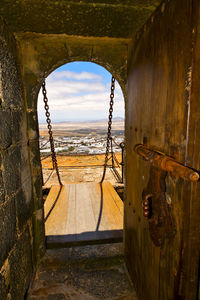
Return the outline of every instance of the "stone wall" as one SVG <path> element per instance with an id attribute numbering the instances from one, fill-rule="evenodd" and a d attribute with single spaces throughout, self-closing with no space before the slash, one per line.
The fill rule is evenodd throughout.
<path id="1" fill-rule="evenodd" d="M 33 225 L 32 218 L 34 207 L 32 199 L 32 178 L 31 174 L 27 132 L 27 125 L 24 95 L 21 78 L 21 73 L 17 63 L 17 55 L 16 42 L 13 36 L 0 18 L 0 240 L 0 299 L 7 299 L 7 295 L 11 295 L 9 299 L 23 299 L 24 293 L 28 287 L 33 270 L 33 266 L 35 258 L 34 253 Z"/>
<path id="2" fill-rule="evenodd" d="M 5 19 L 8 25 L 13 32 L 28 32 L 44 34 L 67 34 L 68 36 L 91 37 L 102 37 L 125 38 L 130 38 L 133 34 L 133 28 L 136 33 L 139 28 L 143 25 L 155 9 L 161 0 L 81 0 L 72 0 L 66 3 L 66 0 L 61 0 L 57 1 L 51 0 L 36 0 L 32 1 L 14 0 L 1 0 L 0 13 Z"/>

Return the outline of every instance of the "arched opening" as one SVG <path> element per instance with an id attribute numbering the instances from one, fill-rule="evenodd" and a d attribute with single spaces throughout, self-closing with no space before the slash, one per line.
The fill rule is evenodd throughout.
<path id="1" fill-rule="evenodd" d="M 54 164 L 51 160 L 52 149 L 47 128 L 42 90 L 39 94 L 38 109 L 38 117 L 40 124 L 40 150 L 43 175 L 43 190 L 45 195 L 44 210 L 45 231 L 47 239 L 47 246 L 95 243 L 114 242 L 121 241 L 123 236 L 123 195 L 124 165 L 124 103 L 122 91 L 117 81 L 113 82 L 114 88 L 114 103 L 112 121 L 112 130 L 108 137 L 108 119 L 111 88 L 111 81 L 112 75 L 104 68 L 93 63 L 85 62 L 73 62 L 63 66 L 51 73 L 47 79 L 45 87 L 47 94 L 50 117 L 53 129 L 53 138 L 58 168 L 57 172 Z M 107 165 L 104 181 L 102 185 L 100 183 L 102 179 L 105 161 L 105 153 L 107 145 L 109 149 Z M 58 171 L 62 185 L 60 188 L 57 178 Z"/>

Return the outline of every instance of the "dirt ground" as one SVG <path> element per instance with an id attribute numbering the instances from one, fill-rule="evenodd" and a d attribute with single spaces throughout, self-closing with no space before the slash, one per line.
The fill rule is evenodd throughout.
<path id="1" fill-rule="evenodd" d="M 105 158 L 105 155 L 100 154 L 98 155 L 91 155 L 61 156 L 57 156 L 58 165 L 61 177 L 63 183 L 76 182 L 100 182 L 103 172 L 103 166 Z M 52 170 L 52 165 L 51 156 L 45 159 L 41 158 L 42 162 L 43 178 L 45 185 L 45 187 L 49 187 L 54 184 L 57 184 L 57 179 L 56 172 Z M 111 168 L 111 162 L 110 160 L 107 168 L 105 180 L 110 181 L 113 185 L 117 184 L 117 180 Z M 121 153 L 115 155 L 120 163 L 121 161 Z M 121 175 L 121 169 L 117 168 L 118 171 Z"/>
<path id="2" fill-rule="evenodd" d="M 71 167 L 98 166 L 103 166 L 105 159 L 105 155 L 103 154 L 98 154 L 96 155 L 75 155 L 71 156 L 67 155 L 64 156 L 58 155 L 57 156 L 58 165 L 61 167 L 65 167 L 69 166 Z M 42 167 L 45 168 L 52 168 L 52 162 L 51 157 L 45 158 L 47 159 L 42 160 Z M 119 162 L 121 162 L 121 154 L 119 153 L 117 154 L 115 154 Z M 109 165 L 111 165 L 111 163 L 109 160 Z"/>

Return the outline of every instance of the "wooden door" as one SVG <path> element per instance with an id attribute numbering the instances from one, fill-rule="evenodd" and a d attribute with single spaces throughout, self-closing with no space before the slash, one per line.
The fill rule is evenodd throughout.
<path id="1" fill-rule="evenodd" d="M 200 240 L 200 182 L 192 183 L 170 173 L 165 174 L 162 186 L 174 227 L 172 234 L 166 234 L 159 246 L 152 239 L 149 228 L 149 221 L 143 217 L 142 200 L 142 194 L 147 186 L 155 190 L 156 181 L 151 180 L 156 175 L 152 171 L 151 164 L 141 159 L 134 151 L 134 144 L 144 144 L 148 147 L 167 154 L 186 166 L 199 170 L 200 152 L 200 40 L 199 13 L 199 1 L 186 0 L 164 1 L 138 35 L 130 52 L 128 67 L 128 100 L 126 108 L 127 157 L 126 170 L 125 234 L 125 250 L 127 265 L 138 294 L 139 300 L 167 300 L 180 299 L 195 300 L 197 296 L 198 275 Z"/>

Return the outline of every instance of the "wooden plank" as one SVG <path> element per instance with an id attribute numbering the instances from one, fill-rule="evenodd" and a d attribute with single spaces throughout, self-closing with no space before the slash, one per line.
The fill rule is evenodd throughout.
<path id="1" fill-rule="evenodd" d="M 119 229 L 123 228 L 123 217 L 120 213 L 119 209 L 118 208 L 113 200 L 113 198 L 108 188 L 107 187 L 107 182 L 103 183 L 103 187 L 104 205 L 104 212 L 106 217 L 111 225 L 111 228 L 114 229 Z M 113 187 L 112 193 L 115 194 L 115 193 L 117 194 Z"/>
<path id="2" fill-rule="evenodd" d="M 90 200 L 90 193 L 88 192 L 91 187 L 91 183 L 78 183 L 80 184 L 76 184 L 76 216 L 77 220 L 76 224 L 77 226 L 77 230 L 76 232 L 77 234 L 88 231 L 95 231 L 95 221 L 93 212 Z"/>
<path id="3" fill-rule="evenodd" d="M 77 233 L 76 218 L 76 195 L 75 184 L 71 184 L 67 185 L 69 188 L 69 198 L 66 200 L 69 202 L 68 205 L 68 209 L 66 225 L 66 232 L 63 234 L 75 234 Z"/>
<path id="4" fill-rule="evenodd" d="M 94 184 L 92 183 L 90 187 L 89 194 L 90 192 L 91 205 L 92 207 L 95 220 L 95 228 L 96 230 L 97 226 L 99 220 L 99 225 L 98 230 L 107 230 L 111 229 L 110 223 L 108 221 L 104 213 L 104 202 L 102 208 L 102 213 L 101 210 L 101 195 L 100 184 Z M 99 219 L 100 217 L 100 221 Z"/>
<path id="5" fill-rule="evenodd" d="M 161 247 L 156 247 L 151 238 L 149 230 L 149 221 L 143 217 L 142 200 L 142 195 L 151 175 L 149 165 L 133 152 L 134 145 L 143 143 L 148 147 L 162 152 L 174 157 L 184 165 L 199 169 L 199 150 L 200 142 L 199 127 L 200 121 L 199 114 L 200 108 L 199 103 L 200 87 L 199 83 L 200 51 L 199 34 L 200 30 L 199 21 L 200 1 L 179 0 L 177 1 L 166 1 L 141 31 L 129 55 L 128 94 L 126 121 L 127 144 L 126 151 L 126 193 L 125 212 L 126 216 L 125 233 L 125 249 L 127 265 L 137 291 L 138 298 L 144 300 L 197 299 L 197 282 L 199 270 L 199 258 L 200 246 L 199 237 L 200 221 L 199 217 L 200 205 L 199 197 L 200 187 L 199 183 L 184 182 L 181 178 L 175 179 L 169 172 L 165 180 L 167 196 L 172 217 L 176 226 L 176 234 L 171 238 L 166 238 Z M 197 34 L 192 33 L 195 27 Z M 154 187 L 152 183 L 152 192 Z"/>
<path id="6" fill-rule="evenodd" d="M 44 218 L 46 218 L 48 213 L 49 213 L 50 210 L 54 203 L 59 192 L 60 188 L 59 186 L 52 186 L 46 200 L 44 204 Z"/>
<path id="7" fill-rule="evenodd" d="M 57 235 L 50 236 L 46 236 L 46 241 L 47 249 L 64 248 L 66 248 L 76 246 L 91 245 L 100 244 L 119 243 L 123 241 L 123 230 L 110 230 L 106 232 L 104 231 L 92 232 L 88 232 L 78 235 L 61 235 L 55 236 Z"/>
<path id="8" fill-rule="evenodd" d="M 113 203 L 115 203 L 116 206 L 119 211 L 120 214 L 123 218 L 124 212 L 124 207 L 123 203 L 121 199 L 117 193 L 118 192 L 113 192 L 115 191 L 113 187 L 110 182 L 105 182 L 104 185 L 110 193 L 111 197 L 112 195 Z"/>
<path id="9" fill-rule="evenodd" d="M 66 231 L 67 214 L 68 206 L 68 201 L 63 201 L 68 199 L 69 194 L 68 190 L 69 190 L 68 186 L 63 186 L 60 191 L 60 186 L 57 190 L 54 186 L 52 194 L 51 192 L 48 198 L 47 196 L 46 203 L 47 201 L 46 207 L 48 207 L 48 209 L 45 213 L 45 218 L 46 220 L 45 225 L 45 229 L 46 235 L 56 234 L 64 234 Z M 48 200 L 51 204 L 51 209 L 48 202 Z"/>
<path id="10" fill-rule="evenodd" d="M 56 244 L 69 245 L 70 241 L 72 244 L 89 243 L 94 243 L 106 241 L 118 241 L 122 239 L 123 225 L 123 216 L 121 213 L 121 205 L 124 205 L 114 189 L 110 183 L 103 183 L 103 208 L 99 227 L 97 231 L 96 230 L 101 204 L 101 198 L 100 183 L 72 183 L 64 185 L 55 206 L 48 217 L 45 227 L 48 243 Z M 59 192 L 59 186 L 53 186 L 46 200 L 45 209 L 45 216 L 47 216 L 49 211 L 54 203 Z"/>

